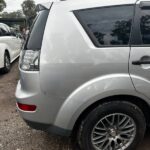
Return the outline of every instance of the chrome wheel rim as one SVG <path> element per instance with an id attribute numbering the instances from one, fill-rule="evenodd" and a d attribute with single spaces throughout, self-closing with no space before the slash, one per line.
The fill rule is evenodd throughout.
<path id="1" fill-rule="evenodd" d="M 130 116 L 120 113 L 115 113 L 106 116 L 101 119 L 98 122 L 93 128 L 91 138 L 93 147 L 97 150 L 123 150 L 130 146 L 134 139 L 136 135 L 136 125 L 134 121 Z"/>

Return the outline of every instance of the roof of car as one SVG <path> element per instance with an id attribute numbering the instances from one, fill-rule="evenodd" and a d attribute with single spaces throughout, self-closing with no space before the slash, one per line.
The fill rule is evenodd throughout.
<path id="1" fill-rule="evenodd" d="M 58 8 L 60 6 L 64 6 L 66 10 L 70 10 L 83 9 L 87 8 L 100 7 L 108 6 L 121 5 L 136 4 L 136 2 L 141 1 L 146 2 L 150 2 L 150 0 L 49 0 L 49 2 L 48 3 L 40 4 L 40 6 L 44 6 L 45 8 L 49 9 L 53 1 L 56 5 L 57 3 Z"/>
<path id="2" fill-rule="evenodd" d="M 82 2 L 86 3 L 91 2 L 89 3 L 94 2 L 99 2 L 103 3 L 105 1 L 109 1 L 110 3 L 110 0 L 51 0 L 48 2 L 61 2 L 74 3 L 82 3 Z M 134 2 L 134 3 L 140 0 L 111 0 L 112 3 L 114 3 L 118 1 L 118 2 L 121 1 L 125 3 L 127 3 Z M 146 1 L 150 1 L 150 0 L 146 0 Z"/>

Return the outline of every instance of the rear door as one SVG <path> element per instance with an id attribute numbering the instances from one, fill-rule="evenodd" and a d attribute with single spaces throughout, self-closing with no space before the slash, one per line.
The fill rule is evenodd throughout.
<path id="1" fill-rule="evenodd" d="M 134 21 L 133 33 L 132 40 L 132 44 L 130 56 L 129 68 L 131 77 L 135 87 L 137 91 L 143 94 L 148 97 L 150 97 L 150 2 L 140 1 L 137 4 L 136 9 L 136 13 Z"/>

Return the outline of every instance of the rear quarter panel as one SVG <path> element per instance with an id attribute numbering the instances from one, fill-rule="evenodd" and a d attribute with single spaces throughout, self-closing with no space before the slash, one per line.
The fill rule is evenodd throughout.
<path id="1" fill-rule="evenodd" d="M 57 3 L 53 5 L 49 16 L 46 27 L 41 51 L 40 62 L 40 84 L 42 92 L 44 93 L 46 97 L 49 97 L 50 112 L 49 113 L 53 112 L 53 117 L 52 119 L 55 125 L 63 128 L 70 129 L 72 128 L 75 121 L 82 111 L 88 106 L 104 97 L 116 94 L 130 94 L 135 92 L 135 90 L 130 79 L 128 71 L 128 65 L 130 49 L 129 47 L 114 47 L 116 48 L 108 47 L 98 48 L 94 46 L 92 42 L 74 15 L 72 11 L 79 7 L 80 8 L 86 7 L 84 4 L 80 5 L 63 4 Z M 96 4 L 96 6 L 101 6 L 102 3 Z M 53 107 L 50 106 L 53 104 Z"/>

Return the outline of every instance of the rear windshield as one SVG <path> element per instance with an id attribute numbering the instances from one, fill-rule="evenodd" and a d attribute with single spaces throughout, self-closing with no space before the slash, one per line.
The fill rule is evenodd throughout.
<path id="1" fill-rule="evenodd" d="M 24 48 L 26 50 L 40 50 L 41 48 L 43 37 L 46 24 L 49 13 L 49 10 L 43 10 L 41 11 L 40 11 L 35 20 L 33 24 L 28 38 Z"/>

